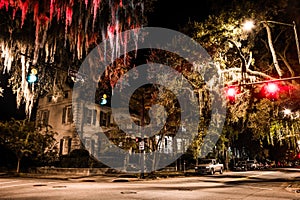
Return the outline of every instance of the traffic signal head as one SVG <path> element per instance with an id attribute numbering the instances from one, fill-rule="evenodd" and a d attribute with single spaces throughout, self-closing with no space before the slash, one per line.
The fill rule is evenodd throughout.
<path id="1" fill-rule="evenodd" d="M 267 98 L 268 98 L 272 101 L 277 100 L 279 96 L 280 89 L 277 83 L 271 82 L 272 83 L 267 83 L 264 87 L 265 94 Z"/>
<path id="2" fill-rule="evenodd" d="M 270 83 L 266 85 L 266 89 L 268 93 L 272 94 L 273 93 L 277 93 L 279 90 L 279 88 L 277 84 L 275 83 Z"/>
<path id="3" fill-rule="evenodd" d="M 236 96 L 238 92 L 237 88 L 233 86 L 230 86 L 226 88 L 226 97 L 231 104 L 235 103 L 236 97 Z"/>
<path id="4" fill-rule="evenodd" d="M 105 94 L 104 93 L 101 99 L 100 105 L 106 105 L 107 103 L 107 95 Z"/>
<path id="5" fill-rule="evenodd" d="M 35 83 L 38 79 L 38 69 L 34 66 L 30 66 L 32 67 L 29 67 L 27 75 L 27 82 L 31 83 Z"/>

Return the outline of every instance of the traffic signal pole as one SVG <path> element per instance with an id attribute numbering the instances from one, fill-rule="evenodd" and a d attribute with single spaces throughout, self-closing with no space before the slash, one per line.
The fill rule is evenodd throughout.
<path id="1" fill-rule="evenodd" d="M 145 124 L 145 107 L 144 109 L 145 104 L 144 97 L 145 89 L 143 89 L 142 100 L 142 111 L 141 116 L 142 114 L 141 119 L 141 142 L 143 141 L 144 143 L 144 130 L 143 128 Z M 140 178 L 143 179 L 145 178 L 144 174 L 145 162 L 144 147 L 142 147 L 140 151 L 141 159 L 141 169 Z"/>
<path id="2" fill-rule="evenodd" d="M 261 84 L 275 82 L 286 81 L 300 79 L 300 76 L 294 76 L 296 77 L 282 78 L 269 80 L 261 81 L 254 82 L 248 83 L 242 83 L 234 85 L 229 85 L 235 87 L 246 85 L 250 85 Z"/>
<path id="3" fill-rule="evenodd" d="M 269 20 L 265 22 L 270 23 L 282 25 L 286 26 L 293 27 L 294 34 L 297 51 L 298 59 L 299 65 L 300 63 L 300 50 L 298 37 L 296 24 L 294 20 L 293 23 L 293 24 L 286 23 L 274 21 Z"/>

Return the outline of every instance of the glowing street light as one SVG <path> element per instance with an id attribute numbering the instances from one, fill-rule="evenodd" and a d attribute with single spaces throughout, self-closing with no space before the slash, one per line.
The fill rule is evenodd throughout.
<path id="1" fill-rule="evenodd" d="M 286 109 L 283 111 L 284 115 L 290 115 L 291 114 L 291 110 L 290 109 Z"/>
<path id="2" fill-rule="evenodd" d="M 243 24 L 243 30 L 246 31 L 251 31 L 255 26 L 254 21 L 252 20 L 246 20 Z"/>

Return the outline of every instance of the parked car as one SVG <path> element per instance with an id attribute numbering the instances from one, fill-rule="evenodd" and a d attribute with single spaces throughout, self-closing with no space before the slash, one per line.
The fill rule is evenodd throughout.
<path id="1" fill-rule="evenodd" d="M 259 164 L 254 160 L 248 160 L 247 163 L 247 169 L 250 170 L 254 170 L 259 169 Z"/>
<path id="2" fill-rule="evenodd" d="M 245 161 L 240 161 L 238 162 L 237 162 L 233 168 L 234 171 L 247 171 L 247 162 Z"/>
<path id="3" fill-rule="evenodd" d="M 216 159 L 200 159 L 199 162 L 199 164 L 195 166 L 195 172 L 202 174 L 209 174 L 213 175 L 215 172 L 219 172 L 221 174 L 223 173 L 224 165 L 216 161 Z"/>

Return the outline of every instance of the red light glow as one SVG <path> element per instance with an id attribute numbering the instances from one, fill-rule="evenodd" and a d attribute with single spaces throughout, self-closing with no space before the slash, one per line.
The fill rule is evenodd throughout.
<path id="1" fill-rule="evenodd" d="M 227 95 L 231 97 L 235 96 L 237 92 L 235 88 L 228 88 L 227 93 Z"/>
<path id="2" fill-rule="evenodd" d="M 269 83 L 266 87 L 267 92 L 270 93 L 275 93 L 279 91 L 279 88 L 277 84 L 275 83 Z"/>

